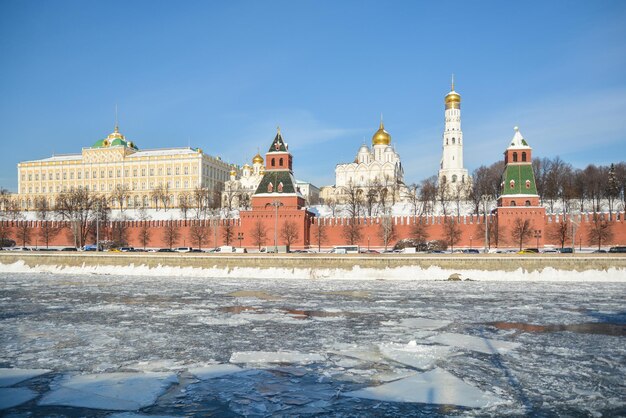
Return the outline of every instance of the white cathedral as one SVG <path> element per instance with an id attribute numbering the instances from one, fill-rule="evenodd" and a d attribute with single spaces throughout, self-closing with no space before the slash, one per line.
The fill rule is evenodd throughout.
<path id="1" fill-rule="evenodd" d="M 443 151 L 438 176 L 438 182 L 439 186 L 446 185 L 450 188 L 455 188 L 462 187 L 463 194 L 468 193 L 471 182 L 468 173 L 463 164 L 463 134 L 461 128 L 461 97 L 454 89 L 454 79 L 452 79 L 451 91 L 445 97 L 445 120 L 442 147 Z"/>

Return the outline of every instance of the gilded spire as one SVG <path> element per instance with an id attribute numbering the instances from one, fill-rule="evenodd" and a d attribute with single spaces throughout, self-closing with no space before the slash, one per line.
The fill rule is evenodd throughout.
<path id="1" fill-rule="evenodd" d="M 281 135 L 280 126 L 277 126 L 277 134 L 280 135 Z"/>
<path id="2" fill-rule="evenodd" d="M 454 73 L 452 73 L 451 82 L 451 91 L 454 91 Z"/>
<path id="3" fill-rule="evenodd" d="M 380 124 L 379 129 L 383 129 L 384 131 L 384 128 L 383 115 L 381 111 Z"/>
<path id="4" fill-rule="evenodd" d="M 114 133 L 119 133 L 118 118 L 118 107 L 116 103 L 115 108 L 115 124 Z"/>

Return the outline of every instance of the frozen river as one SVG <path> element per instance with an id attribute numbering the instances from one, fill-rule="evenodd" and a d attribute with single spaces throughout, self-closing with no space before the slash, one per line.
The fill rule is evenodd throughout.
<path id="1" fill-rule="evenodd" d="M 577 416 L 626 415 L 626 283 L 445 282 L 215 279 L 202 278 L 0 273 L 0 409 L 0 415 L 23 416 L 32 411 L 37 416 L 346 416 L 491 416 L 514 415 Z"/>

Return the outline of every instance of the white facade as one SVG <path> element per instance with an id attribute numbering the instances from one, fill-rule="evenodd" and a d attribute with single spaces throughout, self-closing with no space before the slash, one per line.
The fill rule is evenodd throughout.
<path id="1" fill-rule="evenodd" d="M 230 172 L 230 179 L 225 182 L 224 189 L 222 193 L 222 207 L 236 208 L 239 207 L 249 207 L 252 195 L 254 194 L 265 173 L 264 160 L 258 153 L 252 160 L 252 166 L 246 164 L 239 170 L 232 168 Z"/>
<path id="2" fill-rule="evenodd" d="M 367 145 L 363 144 L 358 151 L 354 162 L 350 163 L 338 164 L 335 170 L 336 177 L 335 186 L 337 193 L 341 193 L 341 188 L 350 186 L 362 188 L 370 187 L 376 184 L 384 185 L 389 185 L 403 183 L 403 169 L 401 163 L 399 154 L 390 145 L 391 137 L 384 129 L 383 123 L 381 120 L 380 128 L 373 136 L 371 150 Z"/>
<path id="3" fill-rule="evenodd" d="M 454 188 L 458 183 L 470 185 L 470 181 L 467 169 L 464 168 L 463 157 L 463 134 L 461 128 L 461 99 L 459 94 L 454 91 L 454 81 L 451 90 L 445 97 L 445 118 L 444 131 L 442 139 L 442 156 L 438 178 L 439 185 L 446 184 Z"/>

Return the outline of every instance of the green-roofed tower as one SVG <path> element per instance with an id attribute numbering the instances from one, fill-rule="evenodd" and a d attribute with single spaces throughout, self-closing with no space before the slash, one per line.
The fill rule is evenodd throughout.
<path id="1" fill-rule="evenodd" d="M 514 127 L 515 134 L 504 154 L 505 169 L 502 176 L 501 191 L 498 201 L 498 206 L 503 207 L 526 206 L 539 206 L 539 199 L 532 165 L 531 154 L 532 150 L 520 132 L 518 127 Z"/>

